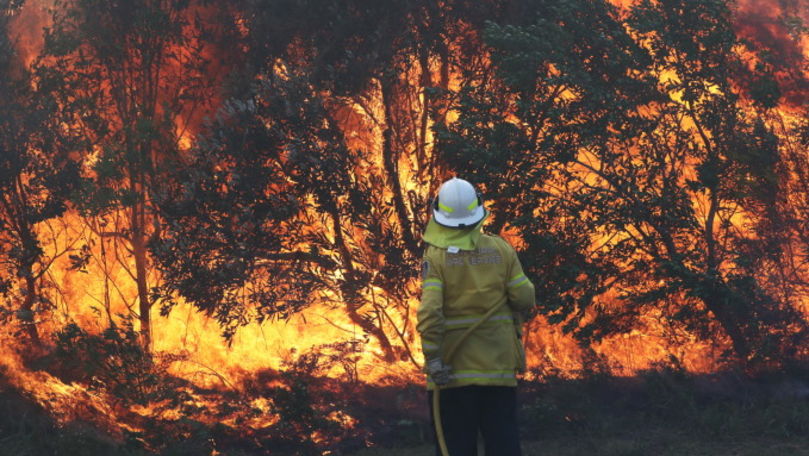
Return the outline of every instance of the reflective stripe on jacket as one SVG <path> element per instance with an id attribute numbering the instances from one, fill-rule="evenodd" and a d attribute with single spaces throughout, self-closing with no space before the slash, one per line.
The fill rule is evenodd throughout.
<path id="1" fill-rule="evenodd" d="M 422 293 L 421 303 L 417 313 L 418 319 L 417 327 L 422 339 L 422 348 L 426 360 L 442 356 L 467 329 L 482 318 L 494 305 L 502 308 L 471 333 L 458 349 L 449 363 L 452 367 L 453 379 L 447 387 L 474 385 L 516 386 L 516 373 L 525 368 L 524 350 L 519 336 L 523 319 L 521 314 L 535 305 L 534 286 L 525 275 L 514 249 L 500 237 L 482 234 L 475 242 L 474 250 L 457 250 L 428 245 L 424 255 Z M 434 386 L 428 377 L 428 389 Z"/>

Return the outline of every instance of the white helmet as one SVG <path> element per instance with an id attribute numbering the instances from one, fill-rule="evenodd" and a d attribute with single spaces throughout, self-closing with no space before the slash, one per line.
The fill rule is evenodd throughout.
<path id="1" fill-rule="evenodd" d="M 479 223 L 484 217 L 486 212 L 483 206 L 481 197 L 470 183 L 462 179 L 454 178 L 442 184 L 437 196 L 433 202 L 433 216 L 440 225 L 456 228 L 470 227 Z"/>

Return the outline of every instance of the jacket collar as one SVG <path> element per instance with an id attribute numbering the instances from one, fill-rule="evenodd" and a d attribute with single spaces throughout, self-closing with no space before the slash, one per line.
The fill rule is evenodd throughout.
<path id="1" fill-rule="evenodd" d="M 436 222 L 434 217 L 431 217 L 422 237 L 425 242 L 436 247 L 444 249 L 451 247 L 457 247 L 461 250 L 475 250 L 478 241 L 482 233 L 482 227 L 489 214 L 487 211 L 483 218 L 474 227 L 462 229 L 449 228 L 441 225 Z"/>

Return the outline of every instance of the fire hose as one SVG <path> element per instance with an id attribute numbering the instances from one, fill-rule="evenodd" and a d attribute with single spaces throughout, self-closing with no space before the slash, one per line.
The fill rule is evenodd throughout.
<path id="1" fill-rule="evenodd" d="M 440 412 L 440 403 L 439 399 L 441 386 L 435 384 L 432 400 L 432 406 L 436 433 L 442 455 L 445 456 L 450 456 L 446 444 Z M 472 333 L 481 325 L 487 321 L 491 316 L 503 306 L 503 303 L 488 310 L 481 319 L 467 329 L 455 343 L 448 350 L 443 358 L 444 364 L 449 365 L 452 358 L 459 347 L 468 337 Z"/>

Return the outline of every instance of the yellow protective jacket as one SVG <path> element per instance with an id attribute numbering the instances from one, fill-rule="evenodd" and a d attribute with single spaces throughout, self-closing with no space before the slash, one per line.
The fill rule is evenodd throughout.
<path id="1" fill-rule="evenodd" d="M 458 348 L 449 364 L 452 368 L 452 380 L 446 387 L 473 385 L 517 386 L 516 373 L 525 369 L 525 357 L 521 339 L 522 315 L 535 305 L 534 286 L 525 275 L 513 247 L 500 237 L 481 233 L 482 222 L 470 230 L 455 230 L 443 227 L 431 220 L 423 238 L 428 244 L 424 255 L 422 297 L 418 313 L 417 329 L 421 336 L 424 359 L 444 357 L 445 353 L 464 332 L 494 306 L 502 305 L 501 309 L 475 330 Z M 429 390 L 435 386 L 428 376 L 427 384 Z"/>

